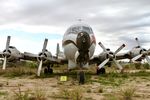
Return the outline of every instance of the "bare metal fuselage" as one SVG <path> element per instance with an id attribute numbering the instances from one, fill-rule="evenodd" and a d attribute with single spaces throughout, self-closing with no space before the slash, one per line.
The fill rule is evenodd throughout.
<path id="1" fill-rule="evenodd" d="M 63 43 L 64 53 L 68 61 L 68 69 L 72 69 L 77 67 L 80 65 L 77 63 L 77 59 L 79 55 L 79 48 L 77 46 L 77 41 L 79 33 L 86 32 L 89 36 L 90 37 L 89 42 L 90 40 L 90 45 L 88 49 L 88 55 L 90 59 L 93 55 L 95 50 L 96 43 L 95 41 L 95 37 L 92 31 L 93 30 L 89 31 L 84 30 L 85 29 L 81 27 L 83 27 L 86 27 L 90 29 L 90 28 L 91 27 L 82 25 L 78 25 L 76 26 L 72 26 L 69 28 L 80 27 L 82 28 L 80 30 L 80 32 L 77 30 L 76 29 L 76 33 L 74 33 L 71 31 L 67 31 L 64 35 L 63 39 Z M 85 68 L 88 68 L 89 63 L 88 62 L 86 63 L 81 67 Z M 82 48 L 82 45 L 81 46 Z"/>

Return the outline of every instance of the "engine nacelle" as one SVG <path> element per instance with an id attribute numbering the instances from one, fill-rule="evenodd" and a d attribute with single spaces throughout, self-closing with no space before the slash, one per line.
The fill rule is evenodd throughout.
<path id="1" fill-rule="evenodd" d="M 21 54 L 15 47 L 11 46 L 10 46 L 8 50 L 7 55 L 6 54 L 7 59 L 9 62 L 17 60 L 22 56 Z M 6 51 L 5 49 L 3 52 L 3 54 L 4 52 L 3 57 L 5 57 Z"/>
<path id="2" fill-rule="evenodd" d="M 47 64 L 49 62 L 48 59 L 49 58 L 53 57 L 52 56 L 51 52 L 50 52 L 46 50 L 43 55 L 43 57 L 40 56 L 42 56 L 42 52 L 39 53 L 37 59 L 38 63 L 39 62 L 43 59 L 43 64 Z"/>

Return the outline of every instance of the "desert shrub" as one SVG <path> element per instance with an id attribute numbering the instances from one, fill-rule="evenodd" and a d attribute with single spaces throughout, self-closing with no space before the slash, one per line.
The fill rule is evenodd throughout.
<path id="1" fill-rule="evenodd" d="M 82 100 L 83 96 L 83 90 L 81 88 L 77 87 L 75 87 L 75 88 L 70 90 L 65 88 L 65 89 L 62 88 L 60 92 L 52 96 L 53 98 L 57 98 L 71 100 Z"/>
<path id="2" fill-rule="evenodd" d="M 135 91 L 136 91 L 135 87 L 126 87 L 128 88 L 121 89 L 120 93 L 121 92 L 122 99 L 125 100 L 133 100 L 133 96 L 135 95 Z"/>
<path id="3" fill-rule="evenodd" d="M 30 100 L 29 91 L 22 92 L 24 91 L 21 90 L 21 86 L 22 85 L 18 84 L 18 91 L 13 91 L 14 93 L 14 100 Z"/>
<path id="4" fill-rule="evenodd" d="M 150 69 L 150 65 L 148 63 L 144 63 L 146 64 L 143 64 L 143 68 L 146 69 Z"/>
<path id="5" fill-rule="evenodd" d="M 40 88 L 36 88 L 33 94 L 32 95 L 30 100 L 47 100 L 47 94 L 45 89 Z"/>
<path id="6" fill-rule="evenodd" d="M 139 63 L 135 63 L 134 65 L 136 69 L 140 69 L 141 68 L 141 64 Z"/>

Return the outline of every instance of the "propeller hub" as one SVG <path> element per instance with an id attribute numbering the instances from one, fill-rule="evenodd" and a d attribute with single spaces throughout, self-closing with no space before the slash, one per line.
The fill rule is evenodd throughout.
<path id="1" fill-rule="evenodd" d="M 6 51 L 5 49 L 3 52 L 3 57 L 8 57 L 6 58 L 10 57 L 11 53 L 11 51 L 9 50 Z"/>
<path id="2" fill-rule="evenodd" d="M 46 61 L 46 57 L 47 57 L 46 53 L 43 54 L 42 52 L 40 53 L 39 54 L 38 59 L 39 63 L 41 60 Z"/>

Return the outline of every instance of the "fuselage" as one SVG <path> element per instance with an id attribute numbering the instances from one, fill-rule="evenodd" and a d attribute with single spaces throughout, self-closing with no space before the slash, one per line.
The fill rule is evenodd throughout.
<path id="1" fill-rule="evenodd" d="M 89 25 L 83 24 L 78 24 L 74 25 L 71 25 L 73 26 L 69 27 L 65 33 L 63 38 L 62 45 L 64 49 L 64 53 L 65 55 L 68 60 L 68 69 L 71 69 L 77 67 L 83 68 L 87 68 L 89 63 L 88 63 L 90 59 L 93 55 L 95 50 L 96 42 L 94 34 L 91 27 Z"/>
<path id="2" fill-rule="evenodd" d="M 135 47 L 129 52 L 130 56 L 130 58 L 133 58 L 141 54 L 142 53 L 143 53 L 147 50 L 143 48 L 142 48 L 138 46 L 136 47 Z M 145 58 L 143 55 L 142 57 L 137 60 L 141 61 L 144 57 Z"/>

